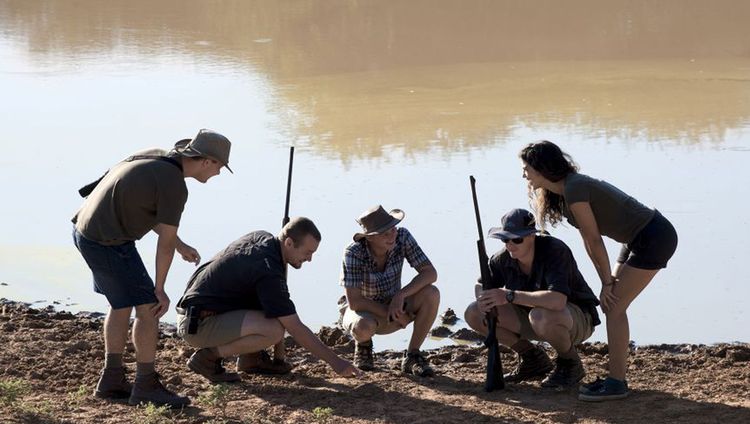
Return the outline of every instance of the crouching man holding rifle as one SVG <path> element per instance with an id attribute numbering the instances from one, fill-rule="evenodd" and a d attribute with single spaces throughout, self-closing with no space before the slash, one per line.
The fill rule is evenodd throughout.
<path id="1" fill-rule="evenodd" d="M 489 260 L 490 289 L 476 285 L 477 301 L 470 304 L 465 313 L 465 320 L 472 328 L 482 334 L 489 333 L 484 314 L 494 309 L 497 314 L 497 339 L 520 355 L 519 367 L 505 375 L 505 381 L 512 382 L 543 378 L 542 387 L 565 389 L 573 387 L 584 377 L 585 373 L 575 346 L 590 337 L 594 329 L 600 322 L 596 308 L 599 302 L 581 275 L 569 248 L 560 240 L 548 235 L 537 234 L 533 213 L 523 209 L 513 209 L 501 218 L 501 226 L 489 229 L 489 237 L 499 239 L 506 245 Z M 554 367 L 544 350 L 531 342 L 531 340 L 546 341 L 558 352 Z"/>

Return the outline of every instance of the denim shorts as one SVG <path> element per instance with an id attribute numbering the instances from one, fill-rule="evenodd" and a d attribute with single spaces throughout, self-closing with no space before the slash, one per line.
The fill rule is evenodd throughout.
<path id="1" fill-rule="evenodd" d="M 624 244 L 619 254 L 617 261 L 619 263 L 624 263 L 635 268 L 650 270 L 655 270 L 666 268 L 668 260 L 671 258 L 676 250 L 678 239 L 676 231 L 670 222 L 657 210 L 651 220 L 636 236 L 630 243 Z"/>
<path id="2" fill-rule="evenodd" d="M 87 239 L 74 228 L 73 233 L 74 243 L 90 268 L 93 274 L 94 291 L 104 295 L 113 309 L 119 309 L 144 304 L 157 303 L 153 281 L 148 274 L 133 241 L 118 245 L 106 246 Z"/>

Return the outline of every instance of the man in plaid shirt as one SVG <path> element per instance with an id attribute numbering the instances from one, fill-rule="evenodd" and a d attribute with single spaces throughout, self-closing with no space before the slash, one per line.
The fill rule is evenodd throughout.
<path id="1" fill-rule="evenodd" d="M 414 238 L 406 228 L 396 226 L 405 216 L 404 212 L 398 209 L 387 212 L 379 205 L 364 212 L 357 220 L 363 231 L 354 235 L 354 242 L 345 248 L 340 283 L 345 289 L 347 304 L 343 313 L 342 325 L 356 340 L 354 364 L 362 370 L 374 369 L 372 337 L 376 334 L 389 334 L 406 327 L 409 323 L 414 322 L 413 333 L 401 364 L 402 372 L 422 376 L 434 376 L 434 371 L 420 349 L 437 315 L 440 297 L 439 291 L 433 284 L 437 279 L 437 272 Z M 403 288 L 401 278 L 404 259 L 419 273 Z"/>

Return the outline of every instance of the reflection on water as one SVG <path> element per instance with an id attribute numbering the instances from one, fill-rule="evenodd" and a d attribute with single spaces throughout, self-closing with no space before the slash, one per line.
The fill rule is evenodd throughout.
<path id="1" fill-rule="evenodd" d="M 0 199 L 23 199 L 22 204 L 3 208 L 0 223 L 0 283 L 0 297 L 79 303 L 79 309 L 100 308 L 104 300 L 90 292 L 90 274 L 70 242 L 69 216 L 80 204 L 74 190 L 99 175 L 112 161 L 148 145 L 167 145 L 205 125 L 227 133 L 234 142 L 232 163 L 237 175 L 221 175 L 205 186 L 193 183 L 179 233 L 207 258 L 246 231 L 279 226 L 289 143 L 298 144 L 292 211 L 315 218 L 326 240 L 313 262 L 289 278 L 301 316 L 313 327 L 334 322 L 341 251 L 356 229 L 353 218 L 376 201 L 408 211 L 408 225 L 439 269 L 443 305 L 460 313 L 471 300 L 476 271 L 475 233 L 466 176 L 473 174 L 480 180 L 485 227 L 509 208 L 528 204 L 516 154 L 525 143 L 541 137 L 561 142 L 589 174 L 609 180 L 670 217 L 680 233 L 680 248 L 670 266 L 634 304 L 630 321 L 636 342 L 666 342 L 747 340 L 746 287 L 738 284 L 747 233 L 747 200 L 736 193 L 736 182 L 749 180 L 747 164 L 750 104 L 750 2 L 743 0 L 698 1 L 682 0 L 561 1 L 333 0 L 319 1 L 171 0 L 0 0 L 0 93 L 13 100 L 0 103 L 3 154 L 0 159 Z M 598 279 L 575 230 L 563 227 L 554 234 L 569 243 L 586 277 L 596 289 Z M 177 300 L 194 267 L 176 260 L 171 269 L 167 290 Z M 138 244 L 148 268 L 152 269 L 156 242 L 151 235 Z M 709 284 L 722 307 L 705 317 L 705 285 Z M 399 332 L 392 343 L 378 341 L 378 348 L 402 348 L 408 335 Z M 740 229 L 716 233 L 716 216 Z M 206 228 L 206 217 L 221 216 L 220 224 Z M 604 340 L 604 328 L 593 337 Z"/>
<path id="2" fill-rule="evenodd" d="M 517 125 L 561 125 L 598 135 L 684 142 L 719 142 L 727 131 L 747 125 L 750 108 L 748 89 L 750 78 L 750 1 L 734 0 L 711 2 L 674 0 L 602 2 L 596 0 L 558 1 L 324 1 L 124 1 L 18 1 L 0 2 L 0 22 L 7 37 L 26 45 L 33 60 L 52 66 L 87 66 L 111 54 L 123 60 L 123 67 L 184 56 L 201 63 L 220 63 L 244 73 L 261 73 L 275 91 L 275 113 L 282 118 L 282 133 L 342 161 L 382 156 L 385 146 L 400 145 L 407 154 L 435 149 L 455 152 L 505 141 Z"/>

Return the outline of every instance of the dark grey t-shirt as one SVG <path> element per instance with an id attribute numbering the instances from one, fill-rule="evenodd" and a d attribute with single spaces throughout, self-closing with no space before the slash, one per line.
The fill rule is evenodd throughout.
<path id="1" fill-rule="evenodd" d="M 654 215 L 654 210 L 645 206 L 633 198 L 607 182 L 595 179 L 581 173 L 574 173 L 567 176 L 565 180 L 563 197 L 565 201 L 564 215 L 570 224 L 577 228 L 580 228 L 571 213 L 568 206 L 577 202 L 589 202 L 601 234 L 611 238 L 621 243 L 630 243 L 640 231 L 644 228 Z"/>
<path id="2" fill-rule="evenodd" d="M 179 168 L 172 164 L 158 159 L 142 159 L 120 162 L 111 169 L 86 199 L 73 219 L 79 232 L 88 239 L 104 245 L 116 245 L 140 239 L 159 223 L 175 226 L 179 226 L 180 220 L 188 195 L 183 173 Z M 165 156 L 167 152 L 161 149 L 148 149 L 134 155 L 156 155 Z"/>
<path id="3" fill-rule="evenodd" d="M 295 314 L 296 310 L 289 294 L 281 252 L 280 240 L 266 231 L 254 231 L 235 241 L 209 261 L 202 265 L 192 276 L 184 294 L 176 306 L 183 308 L 190 306 L 199 306 L 203 309 L 221 313 L 243 309 L 262 310 L 267 318 L 276 318 Z"/>
<path id="4" fill-rule="evenodd" d="M 536 235 L 535 240 L 535 248 L 531 274 L 527 276 L 521 270 L 516 260 L 504 249 L 493 255 L 489 262 L 492 288 L 501 287 L 513 290 L 533 292 L 546 290 L 558 292 L 567 296 L 567 301 L 576 305 L 583 311 L 592 315 L 592 324 L 597 326 L 600 322 L 596 308 L 599 302 L 579 271 L 575 260 L 568 246 L 560 240 L 551 236 Z"/>

